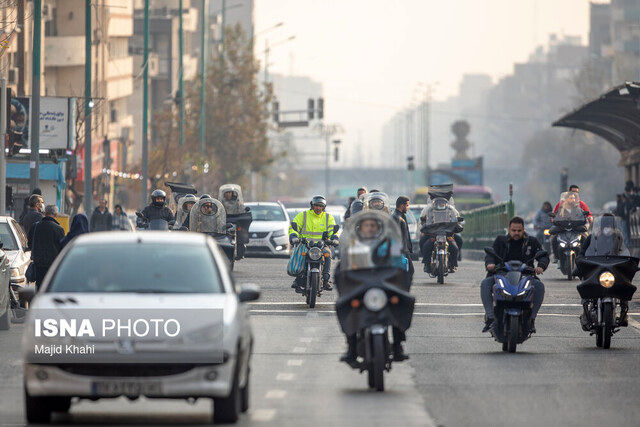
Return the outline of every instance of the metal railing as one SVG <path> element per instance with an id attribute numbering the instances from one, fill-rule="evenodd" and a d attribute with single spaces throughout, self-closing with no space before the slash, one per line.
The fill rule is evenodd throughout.
<path id="1" fill-rule="evenodd" d="M 512 199 L 510 201 L 471 210 L 462 212 L 461 213 L 465 220 L 464 230 L 462 236 L 464 239 L 464 248 L 475 249 L 482 249 L 486 246 L 491 246 L 497 235 L 505 234 L 508 227 L 508 222 L 514 215 L 514 205 Z"/>

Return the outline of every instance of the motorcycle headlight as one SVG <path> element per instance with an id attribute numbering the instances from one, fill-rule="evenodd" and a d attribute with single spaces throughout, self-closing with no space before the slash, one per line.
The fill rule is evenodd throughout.
<path id="1" fill-rule="evenodd" d="M 601 285 L 602 286 L 606 288 L 610 288 L 614 285 L 615 281 L 615 277 L 612 273 L 607 271 L 608 272 L 603 272 L 599 277 L 599 281 Z"/>
<path id="2" fill-rule="evenodd" d="M 580 243 L 579 240 L 574 241 L 572 243 L 572 247 L 576 247 L 579 246 Z"/>
<path id="3" fill-rule="evenodd" d="M 320 248 L 316 247 L 313 247 L 309 249 L 308 254 L 310 259 L 314 261 L 320 260 L 320 259 L 322 256 L 322 251 Z"/>
<path id="4" fill-rule="evenodd" d="M 281 237 L 285 236 L 285 231 L 283 230 L 276 230 L 278 231 L 274 231 L 272 237 Z"/>
<path id="5" fill-rule="evenodd" d="M 544 235 L 547 236 L 551 235 L 550 234 L 550 229 L 545 229 L 544 231 Z"/>
<path id="6" fill-rule="evenodd" d="M 365 293 L 363 298 L 363 302 L 366 308 L 372 311 L 379 311 L 385 307 L 387 303 L 387 297 L 386 293 L 382 290 L 378 288 L 372 288 Z"/>
<path id="7" fill-rule="evenodd" d="M 559 242 L 559 246 L 563 248 L 566 247 L 566 243 L 564 242 Z"/>

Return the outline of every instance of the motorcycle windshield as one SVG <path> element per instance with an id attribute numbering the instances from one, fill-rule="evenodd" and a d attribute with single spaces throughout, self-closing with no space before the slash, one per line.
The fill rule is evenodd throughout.
<path id="1" fill-rule="evenodd" d="M 458 222 L 438 222 L 440 223 L 428 224 L 423 226 L 422 230 L 425 234 L 434 235 L 450 235 L 454 234 L 459 226 Z"/>
<path id="2" fill-rule="evenodd" d="M 575 192 L 566 192 L 561 194 L 555 219 L 557 221 L 584 221 L 585 217 L 584 212 L 581 208 L 579 194 Z"/>
<path id="3" fill-rule="evenodd" d="M 248 230 L 253 218 L 251 212 L 246 212 L 241 214 L 235 215 L 227 215 L 226 218 L 227 223 L 231 223 L 244 229 L 244 230 Z"/>
<path id="4" fill-rule="evenodd" d="M 599 216 L 594 220 L 590 242 L 585 252 L 585 256 L 614 255 L 619 255 L 628 256 L 630 251 L 624 246 L 622 232 L 617 227 L 618 222 L 614 216 Z"/>
<path id="5" fill-rule="evenodd" d="M 431 199 L 442 198 L 449 200 L 453 194 L 453 184 L 444 184 L 442 185 L 432 185 L 428 187 L 428 193 Z"/>
<path id="6" fill-rule="evenodd" d="M 154 219 L 149 222 L 149 225 L 148 230 L 160 230 L 160 231 L 164 230 L 168 230 L 168 225 L 167 221 L 160 219 Z"/>

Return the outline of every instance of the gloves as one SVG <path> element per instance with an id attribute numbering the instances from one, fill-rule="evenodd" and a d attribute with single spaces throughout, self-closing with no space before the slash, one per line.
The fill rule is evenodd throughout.
<path id="1" fill-rule="evenodd" d="M 329 241 L 331 245 L 337 247 L 339 244 L 339 240 L 337 239 L 332 239 Z"/>
<path id="2" fill-rule="evenodd" d="M 291 244 L 294 245 L 299 243 L 300 241 L 299 237 L 296 235 L 292 234 L 289 239 Z"/>

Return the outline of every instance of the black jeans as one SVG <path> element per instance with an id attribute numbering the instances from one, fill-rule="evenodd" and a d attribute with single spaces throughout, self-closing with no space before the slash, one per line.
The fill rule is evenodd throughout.
<path id="1" fill-rule="evenodd" d="M 435 243 L 435 239 L 430 237 L 423 236 L 420 243 L 423 256 L 423 260 L 422 262 L 426 264 L 430 262 L 431 256 Z M 454 240 L 448 242 L 449 259 L 451 266 L 457 267 L 458 263 L 458 257 L 459 249 L 456 243 L 454 234 Z"/>

